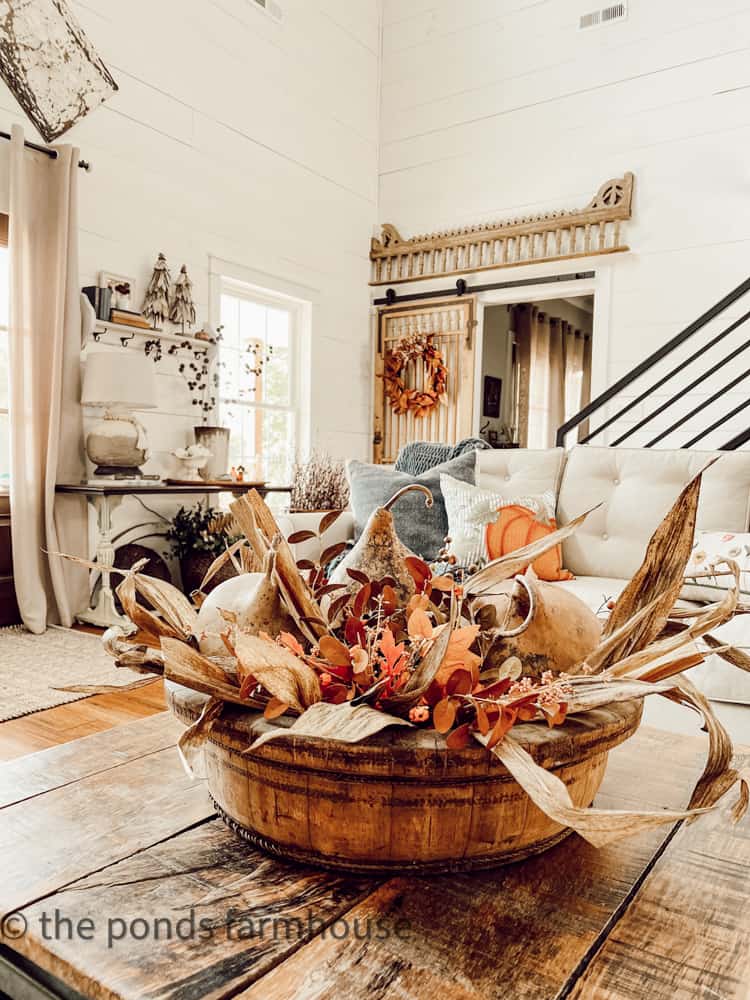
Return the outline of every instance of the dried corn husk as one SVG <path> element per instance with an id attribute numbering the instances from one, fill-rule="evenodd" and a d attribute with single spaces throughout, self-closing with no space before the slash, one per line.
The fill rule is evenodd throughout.
<path id="1" fill-rule="evenodd" d="M 636 811 L 600 809 L 575 806 L 564 783 L 551 772 L 539 766 L 511 735 L 507 735 L 490 750 L 501 761 L 539 809 L 549 817 L 563 826 L 572 828 L 595 847 L 601 847 L 646 829 L 667 823 L 673 823 L 709 811 L 708 809 L 668 811 Z M 475 732 L 476 739 L 485 746 L 489 737 Z"/>
<path id="2" fill-rule="evenodd" d="M 145 644 L 124 641 L 125 631 L 118 626 L 112 626 L 102 635 L 102 642 L 105 650 L 114 660 L 116 666 L 130 669 L 136 672 L 161 675 L 164 670 L 164 657 L 160 649 L 155 649 Z"/>
<path id="3" fill-rule="evenodd" d="M 238 660 L 240 680 L 252 675 L 272 696 L 296 711 L 301 712 L 321 699 L 320 687 L 317 675 L 311 667 L 286 648 L 266 638 L 238 631 L 230 640 Z"/>
<path id="4" fill-rule="evenodd" d="M 612 675 L 638 677 L 648 665 L 698 638 L 725 621 L 731 616 L 737 601 L 738 589 L 727 590 L 722 600 L 714 604 L 706 606 L 690 625 L 676 633 L 655 641 L 612 664 L 608 669 Z M 739 567 L 735 565 L 739 579 Z"/>
<path id="5" fill-rule="evenodd" d="M 602 666 L 616 662 L 632 652 L 643 648 L 660 634 L 683 586 L 685 570 L 693 547 L 696 517 L 702 477 L 702 471 L 685 487 L 650 539 L 643 562 L 617 601 L 604 630 L 605 639 L 630 621 L 636 612 L 648 605 L 650 609 L 615 647 L 610 650 Z"/>
<path id="6" fill-rule="evenodd" d="M 299 571 L 289 545 L 284 539 L 271 511 L 255 489 L 231 504 L 231 510 L 256 555 L 264 562 L 266 553 L 273 546 L 276 550 L 274 573 L 279 590 L 299 630 L 313 642 L 328 632 L 321 609 Z"/>
<path id="7" fill-rule="evenodd" d="M 246 538 L 240 538 L 222 553 L 214 559 L 205 574 L 198 589 L 203 592 L 206 586 L 221 569 L 225 566 L 227 562 L 232 562 L 236 569 L 238 568 L 233 557 L 240 549 L 248 544 Z M 237 571 L 242 573 L 242 567 Z"/>
<path id="8" fill-rule="evenodd" d="M 352 743 L 360 742 L 388 727 L 394 725 L 412 727 L 408 721 L 372 708 L 365 704 L 352 705 L 348 702 L 336 705 L 323 702 L 318 702 L 310 707 L 287 728 L 283 728 L 261 735 L 245 752 L 257 750 L 261 746 L 274 738 L 286 736 L 319 738 Z"/>
<path id="9" fill-rule="evenodd" d="M 732 646 L 728 646 L 722 643 L 709 633 L 705 633 L 702 637 L 704 642 L 711 647 L 711 651 L 721 656 L 728 662 L 742 670 L 750 673 L 750 656 L 742 649 Z"/>
<path id="10" fill-rule="evenodd" d="M 165 660 L 164 671 L 164 678 L 195 690 L 241 706 L 264 709 L 265 702 L 254 697 L 240 698 L 238 685 L 234 677 L 220 666 L 180 640 L 165 637 L 160 641 Z"/>
<path id="11" fill-rule="evenodd" d="M 91 695 L 117 693 L 123 693 L 138 689 L 148 685 L 152 684 L 159 679 L 155 675 L 147 678 L 143 678 L 121 685 L 108 684 L 96 685 L 84 685 L 52 686 L 52 690 L 74 693 L 81 693 Z"/>
<path id="12" fill-rule="evenodd" d="M 181 735 L 177 745 L 180 758 L 187 773 L 191 777 L 195 777 L 194 766 L 199 755 L 214 723 L 223 710 L 225 702 L 220 699 L 211 697 L 205 704 L 200 715 Z"/>

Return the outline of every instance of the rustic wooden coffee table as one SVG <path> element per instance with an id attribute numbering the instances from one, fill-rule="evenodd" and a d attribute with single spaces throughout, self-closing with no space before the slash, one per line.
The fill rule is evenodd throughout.
<path id="1" fill-rule="evenodd" d="M 597 1000 L 727 1000 L 747 997 L 750 980 L 750 821 L 733 828 L 713 813 L 687 826 L 665 827 L 599 851 L 574 836 L 542 855 L 510 867 L 468 875 L 377 879 L 334 874 L 276 861 L 241 843 L 213 813 L 203 783 L 186 778 L 174 748 L 180 725 L 166 713 L 0 765 L 0 913 L 5 914 L 0 963 L 0 990 L 14 997 L 172 998 L 241 997 L 250 1000 L 354 1000 L 358 998 L 551 1000 L 570 997 Z M 644 728 L 613 753 L 598 803 L 610 807 L 676 807 L 683 804 L 704 760 L 705 742 Z"/>

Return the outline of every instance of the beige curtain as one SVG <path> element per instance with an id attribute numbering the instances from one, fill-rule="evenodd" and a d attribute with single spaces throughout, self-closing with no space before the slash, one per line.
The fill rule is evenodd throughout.
<path id="1" fill-rule="evenodd" d="M 516 363 L 518 370 L 518 404 L 517 413 L 520 447 L 547 448 L 555 446 L 557 429 L 568 419 L 575 414 L 590 400 L 591 362 L 590 338 L 572 327 L 571 323 L 546 314 L 535 306 L 525 304 L 514 307 L 513 321 L 516 339 Z"/>
<path id="2" fill-rule="evenodd" d="M 22 130 L 14 126 L 10 152 L 10 201 L 9 220 L 10 296 L 9 324 L 12 538 L 14 557 L 14 580 L 19 607 L 26 627 L 39 634 L 51 622 L 71 626 L 73 613 L 84 605 L 87 593 L 87 572 L 47 553 L 60 551 L 87 554 L 87 519 L 85 501 L 76 497 L 55 498 L 56 481 L 80 481 L 84 472 L 80 394 L 81 325 L 77 243 L 77 150 L 60 145 L 56 159 L 25 149 Z"/>
<path id="3" fill-rule="evenodd" d="M 565 376 L 565 352 L 562 325 L 559 319 L 550 317 L 535 306 L 519 306 L 515 320 L 519 363 L 521 367 L 519 391 L 519 438 L 522 447 L 537 448 L 554 447 L 557 428 L 564 422 L 566 389 Z"/>
<path id="4" fill-rule="evenodd" d="M 591 373 L 592 351 L 592 342 L 590 334 L 585 334 L 583 338 L 584 342 L 583 349 L 583 369 L 581 399 L 581 407 L 587 406 L 591 399 Z M 587 419 L 580 424 L 578 431 L 578 440 L 581 441 L 589 432 L 589 420 Z"/>

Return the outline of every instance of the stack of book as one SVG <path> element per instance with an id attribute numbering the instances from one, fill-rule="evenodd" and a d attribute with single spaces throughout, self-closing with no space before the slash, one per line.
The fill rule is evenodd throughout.
<path id="1" fill-rule="evenodd" d="M 148 321 L 140 312 L 111 307 L 112 293 L 110 287 L 86 286 L 81 290 L 89 299 L 99 320 L 145 329 L 153 329 Z"/>

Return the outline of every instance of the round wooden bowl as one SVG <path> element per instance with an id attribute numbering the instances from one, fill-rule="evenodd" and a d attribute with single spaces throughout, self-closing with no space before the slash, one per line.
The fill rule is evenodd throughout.
<path id="1" fill-rule="evenodd" d="M 389 729 L 361 744 L 280 736 L 252 753 L 243 753 L 256 736 L 294 721 L 285 717 L 269 723 L 259 713 L 227 705 L 210 733 L 205 756 L 209 791 L 219 814 L 237 834 L 263 850 L 288 859 L 349 871 L 465 871 L 507 864 L 546 850 L 572 832 L 542 814 L 495 756 L 479 745 L 462 750 L 446 750 L 444 738 L 431 730 Z M 513 736 L 542 765 L 564 781 L 575 805 L 589 806 L 603 779 L 609 751 L 634 733 L 641 719 L 642 700 L 616 704 L 570 718 L 560 728 L 528 723 L 514 727 Z M 167 682 L 168 699 L 175 714 L 187 725 L 197 718 L 207 697 Z"/>

